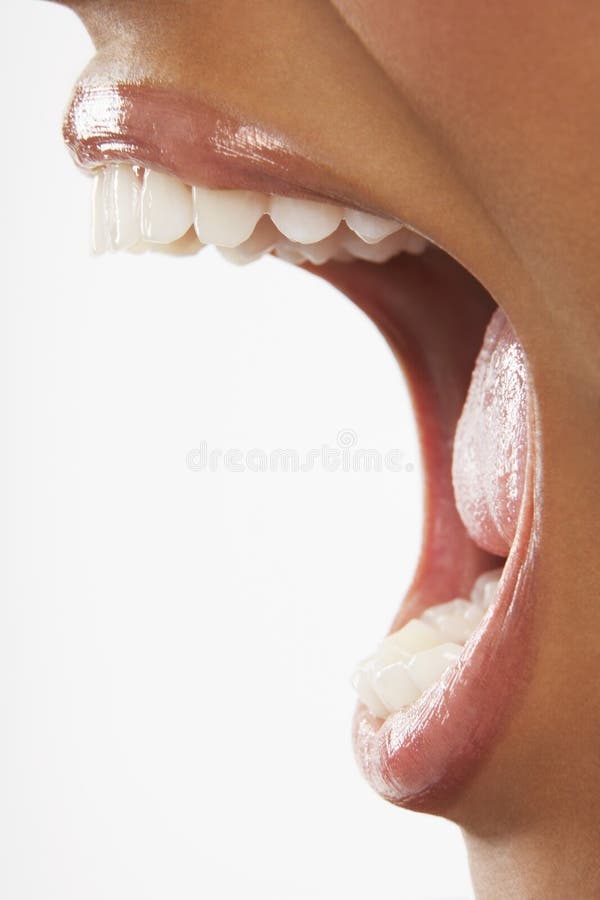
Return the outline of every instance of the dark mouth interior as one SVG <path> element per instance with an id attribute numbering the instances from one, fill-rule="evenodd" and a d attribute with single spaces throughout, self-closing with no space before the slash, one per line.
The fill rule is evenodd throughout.
<path id="1" fill-rule="evenodd" d="M 504 560 L 481 549 L 469 536 L 456 508 L 452 480 L 452 454 L 455 429 L 463 407 L 477 356 L 481 347 L 485 330 L 497 306 L 488 292 L 468 271 L 444 251 L 431 245 L 421 256 L 399 255 L 382 266 L 364 262 L 346 263 L 329 263 L 322 267 L 306 267 L 328 280 L 357 304 L 375 323 L 390 345 L 406 377 L 411 394 L 420 439 L 425 481 L 425 514 L 421 557 L 414 580 L 393 624 L 393 630 L 432 605 L 458 597 L 468 597 L 474 581 L 481 572 L 501 566 Z"/>

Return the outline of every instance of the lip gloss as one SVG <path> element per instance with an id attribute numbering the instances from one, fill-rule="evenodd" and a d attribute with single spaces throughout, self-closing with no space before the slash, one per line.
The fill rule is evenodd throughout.
<path id="1" fill-rule="evenodd" d="M 126 161 L 169 173 L 186 183 L 224 189 L 235 188 L 314 199 L 333 199 L 343 203 L 346 198 L 332 194 L 327 187 L 327 174 L 323 167 L 309 160 L 285 136 L 268 130 L 258 123 L 244 122 L 197 99 L 192 99 L 174 91 L 142 84 L 89 85 L 82 82 L 75 91 L 66 114 L 63 127 L 64 139 L 79 166 L 89 170 L 109 162 Z"/>

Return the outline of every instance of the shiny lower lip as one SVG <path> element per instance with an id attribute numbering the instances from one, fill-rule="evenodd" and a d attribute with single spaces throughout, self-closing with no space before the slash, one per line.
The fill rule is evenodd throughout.
<path id="1" fill-rule="evenodd" d="M 226 189 L 237 188 L 314 199 L 323 199 L 353 205 L 341 186 L 335 190 L 335 177 L 322 165 L 310 160 L 286 137 L 268 130 L 259 124 L 246 122 L 196 99 L 175 92 L 147 85 L 114 84 L 102 85 L 80 83 L 76 89 L 64 120 L 63 137 L 79 166 L 89 169 L 120 160 L 167 172 L 186 183 Z"/>
<path id="2" fill-rule="evenodd" d="M 522 511 L 519 533 L 506 564 L 498 598 L 486 627 L 465 651 L 459 668 L 448 675 L 408 710 L 391 716 L 382 724 L 361 705 L 357 711 L 354 724 L 354 744 L 359 764 L 374 789 L 393 803 L 417 810 L 439 814 L 447 810 L 498 740 L 521 694 L 520 688 L 527 682 L 532 663 L 534 596 L 534 581 L 538 527 L 532 475 Z"/>
<path id="3" fill-rule="evenodd" d="M 517 533 L 506 562 L 497 600 L 480 633 L 476 633 L 464 652 L 459 666 L 409 708 L 380 721 L 359 703 L 354 724 L 354 743 L 358 762 L 367 780 L 378 793 L 397 805 L 438 814 L 446 812 L 496 744 L 528 682 L 534 651 L 535 566 L 537 557 L 541 497 L 539 455 L 535 440 L 535 400 L 532 396 L 526 483 Z M 455 596 L 466 596 L 478 572 L 495 567 L 497 560 L 476 548 L 458 519 L 449 475 L 453 428 L 463 386 L 448 390 L 444 361 L 445 343 L 443 330 L 437 344 L 418 339 L 424 318 L 443 314 L 444 306 L 432 305 L 422 313 L 413 290 L 430 283 L 433 298 L 440 293 L 440 281 L 452 285 L 454 266 L 436 250 L 430 250 L 422 260 L 397 261 L 388 286 L 383 275 L 377 280 L 367 268 L 329 264 L 323 275 L 355 300 L 379 326 L 393 348 L 398 348 L 413 396 L 421 437 L 424 467 L 427 472 L 426 522 L 421 563 L 391 629 L 396 630 L 430 604 L 433 595 L 437 603 Z M 407 285 L 407 297 L 398 301 L 397 292 L 401 284 Z M 476 306 L 465 310 L 466 322 L 478 314 Z M 462 283 L 454 278 L 454 290 L 460 292 Z"/>

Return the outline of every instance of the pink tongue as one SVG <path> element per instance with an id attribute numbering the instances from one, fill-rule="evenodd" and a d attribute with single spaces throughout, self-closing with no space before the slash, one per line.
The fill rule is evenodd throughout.
<path id="1" fill-rule="evenodd" d="M 458 511 L 472 539 L 483 549 L 501 556 L 507 556 L 515 535 L 524 482 L 528 433 L 528 377 L 524 351 L 501 310 L 497 310 L 489 323 L 473 373 L 466 401 L 456 430 L 453 460 L 453 484 Z"/>

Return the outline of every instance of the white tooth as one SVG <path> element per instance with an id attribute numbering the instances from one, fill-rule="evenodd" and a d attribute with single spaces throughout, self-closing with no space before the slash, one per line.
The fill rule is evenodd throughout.
<path id="1" fill-rule="evenodd" d="M 399 632 L 395 632 L 384 639 L 377 648 L 373 656 L 374 666 L 379 669 L 396 662 L 408 660 L 414 651 L 407 648 L 402 636 L 397 638 Z M 441 640 L 441 635 L 438 641 L 438 644 Z"/>
<path id="2" fill-rule="evenodd" d="M 313 244 L 322 240 L 334 232 L 342 220 L 343 209 L 335 205 L 313 201 L 272 195 L 270 203 L 270 215 L 272 220 L 282 234 L 292 241 L 301 244 Z"/>
<path id="3" fill-rule="evenodd" d="M 471 627 L 471 634 L 474 632 L 482 620 L 485 614 L 485 610 L 478 605 L 471 602 L 469 602 L 467 608 L 464 613 L 464 617 Z"/>
<path id="4" fill-rule="evenodd" d="M 436 646 L 443 642 L 443 638 L 437 630 L 429 624 L 416 619 L 411 619 L 403 628 L 389 635 L 381 642 L 374 655 L 374 662 L 376 667 L 380 668 L 388 664 L 407 659 L 412 654 Z"/>
<path id="5" fill-rule="evenodd" d="M 389 712 L 395 712 L 418 699 L 420 691 L 407 671 L 406 665 L 402 662 L 397 662 L 383 668 L 375 673 L 374 686 L 376 693 Z"/>
<path id="6" fill-rule="evenodd" d="M 263 217 L 258 223 L 250 237 L 237 248 L 243 250 L 246 254 L 259 255 L 270 251 L 276 245 L 279 235 L 277 230 L 268 217 Z"/>
<path id="7" fill-rule="evenodd" d="M 384 718 L 388 715 L 388 710 L 376 693 L 373 687 L 373 673 L 371 660 L 366 660 L 358 664 L 352 677 L 352 684 L 360 699 L 368 708 L 371 713 L 377 717 Z"/>
<path id="8" fill-rule="evenodd" d="M 233 248 L 245 242 L 252 234 L 259 220 L 268 209 L 268 197 L 257 192 L 242 190 L 216 190 L 203 187 L 193 187 L 194 205 L 194 225 L 199 239 L 204 243 L 212 243 L 220 247 Z"/>
<path id="9" fill-rule="evenodd" d="M 136 244 L 141 237 L 140 218 L 140 181 L 132 166 L 126 165 L 109 166 L 105 178 L 105 190 L 110 198 L 109 203 L 112 208 L 112 219 L 110 225 L 111 243 L 114 250 L 124 250 Z"/>
<path id="10" fill-rule="evenodd" d="M 221 255 L 229 261 L 240 265 L 244 265 L 252 262 L 275 247 L 280 236 L 276 228 L 268 217 L 263 217 L 258 223 L 252 235 L 242 244 L 234 248 L 218 248 Z"/>
<path id="11" fill-rule="evenodd" d="M 351 209 L 345 209 L 344 216 L 348 228 L 358 235 L 365 243 L 377 243 L 392 234 L 398 231 L 402 228 L 402 224 L 392 220 L 379 217 L 365 212 L 361 212 Z"/>
<path id="12" fill-rule="evenodd" d="M 142 233 L 145 240 L 152 243 L 165 244 L 172 243 L 186 234 L 192 224 L 193 216 L 191 193 L 190 189 L 178 179 L 163 173 L 152 170 L 145 170 L 142 191 Z"/>
<path id="13" fill-rule="evenodd" d="M 340 248 L 340 241 L 336 231 L 327 238 L 319 242 L 313 244 L 295 245 L 301 249 L 303 254 L 309 261 L 316 265 L 321 265 L 331 259 Z"/>
<path id="14" fill-rule="evenodd" d="M 481 602 L 482 607 L 486 610 L 492 605 L 496 598 L 497 594 L 498 583 L 488 582 L 485 586 L 483 590 L 483 594 Z"/>
<path id="15" fill-rule="evenodd" d="M 412 255 L 420 255 L 425 251 L 429 243 L 425 238 L 418 234 L 407 229 L 406 242 L 405 250 Z"/>
<path id="16" fill-rule="evenodd" d="M 425 691 L 440 679 L 445 670 L 455 662 L 460 655 L 462 648 L 456 643 L 449 642 L 418 653 L 407 663 L 407 672 L 409 676 L 421 691 Z"/>
<path id="17" fill-rule="evenodd" d="M 106 250 L 123 250 L 131 248 L 140 241 L 141 233 L 139 218 L 140 190 L 139 179 L 131 166 L 124 164 L 110 165 L 96 179 L 93 201 L 93 244 L 95 252 L 100 253 Z"/>
<path id="18" fill-rule="evenodd" d="M 194 255 L 204 248 L 205 245 L 199 242 L 195 233 L 194 229 L 190 227 L 184 236 L 173 242 L 167 244 L 149 243 L 144 245 L 146 249 L 156 253 L 172 256 L 189 256 Z"/>
<path id="19" fill-rule="evenodd" d="M 148 251 L 150 251 L 155 245 L 151 245 L 140 239 L 136 244 L 126 250 L 129 255 L 142 255 Z"/>
<path id="20" fill-rule="evenodd" d="M 471 593 L 471 599 L 473 603 L 480 605 L 483 609 L 487 609 L 491 604 L 495 598 L 499 581 L 502 575 L 503 570 L 500 568 L 482 573 L 476 580 Z"/>
<path id="21" fill-rule="evenodd" d="M 315 244 L 300 244 L 289 241 L 281 236 L 275 248 L 275 254 L 280 258 L 293 264 L 301 264 L 308 260 L 316 265 L 320 265 L 332 259 L 345 262 L 351 261 L 352 256 L 339 245 L 338 230 L 325 239 Z"/>
<path id="22" fill-rule="evenodd" d="M 480 607 L 466 600 L 458 598 L 451 601 L 428 608 L 421 616 L 422 620 L 436 628 L 446 641 L 464 644 L 471 636 L 477 625 L 483 616 L 484 610 Z"/>
<path id="23" fill-rule="evenodd" d="M 289 263 L 296 265 L 300 265 L 306 261 L 306 257 L 300 249 L 303 245 L 294 244 L 282 238 L 279 239 L 277 243 L 274 251 L 277 257 Z"/>
<path id="24" fill-rule="evenodd" d="M 424 621 L 433 621 L 440 616 L 456 613 L 462 614 L 466 607 L 470 606 L 470 602 L 462 598 L 455 599 L 429 607 L 425 610 L 421 617 Z"/>
<path id="25" fill-rule="evenodd" d="M 479 604 L 483 609 L 488 610 L 496 598 L 498 591 L 498 582 L 489 581 L 484 585 Z"/>
<path id="26" fill-rule="evenodd" d="M 92 205 L 92 248 L 94 253 L 99 254 L 106 252 L 110 247 L 109 219 L 105 201 L 105 174 L 102 168 L 94 176 L 93 182 Z"/>
<path id="27" fill-rule="evenodd" d="M 140 179 L 132 166 L 128 165 L 111 166 L 106 177 L 109 192 L 112 198 L 113 211 L 113 220 L 111 224 L 111 233 L 112 245 L 115 250 L 123 250 L 135 245 L 141 238 L 140 213 L 140 200 L 141 190 Z"/>
<path id="28" fill-rule="evenodd" d="M 262 253 L 252 254 L 245 253 L 240 247 L 227 248 L 225 247 L 218 247 L 219 254 L 230 263 L 241 266 L 247 265 L 255 261 L 263 255 Z"/>
<path id="29" fill-rule="evenodd" d="M 341 246 L 357 258 L 377 263 L 384 263 L 405 249 L 407 230 L 402 229 L 377 243 L 367 244 L 351 231 L 347 229 L 341 236 Z"/>

